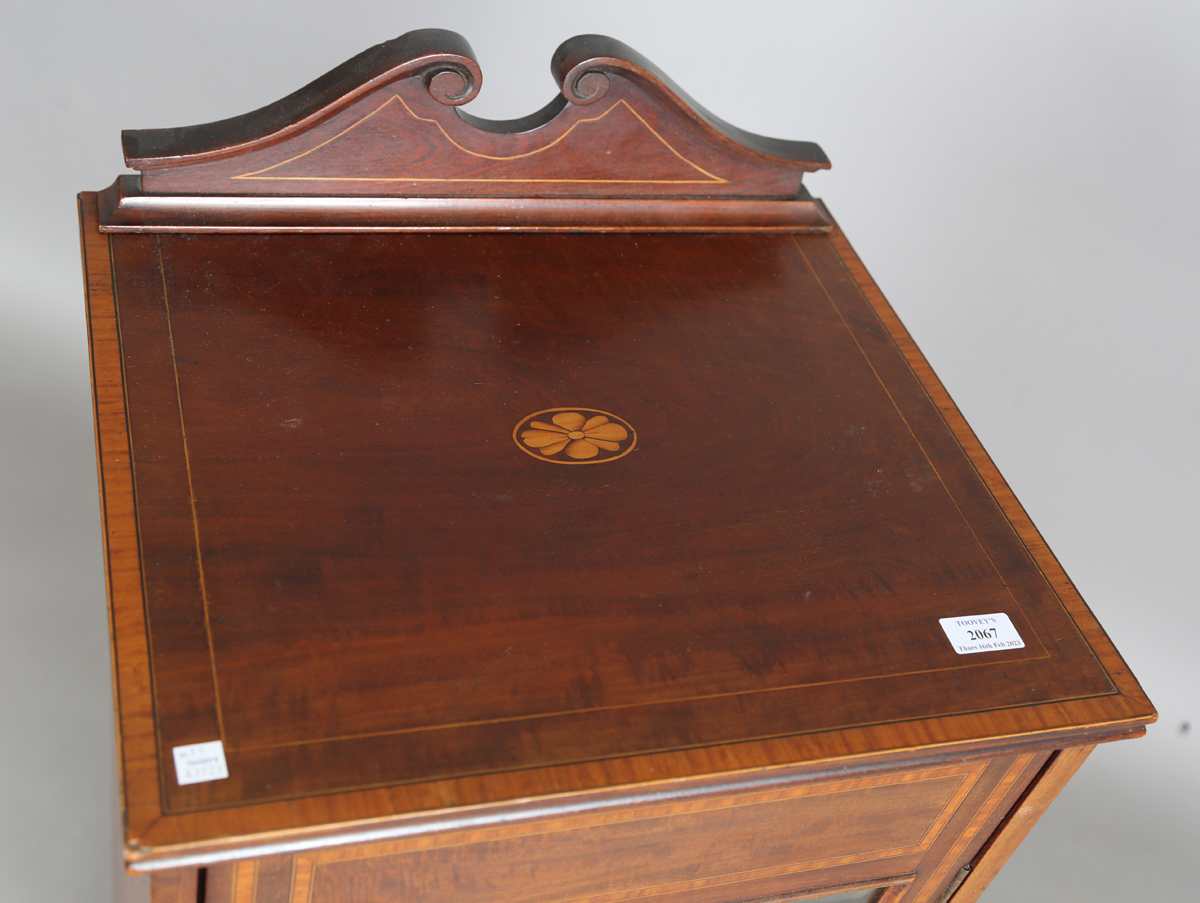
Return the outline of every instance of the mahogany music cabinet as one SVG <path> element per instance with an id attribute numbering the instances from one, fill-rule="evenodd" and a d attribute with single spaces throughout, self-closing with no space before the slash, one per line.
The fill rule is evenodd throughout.
<path id="1" fill-rule="evenodd" d="M 627 45 L 595 35 L 568 39 L 551 61 L 562 94 L 526 119 L 491 123 L 461 111 L 482 83 L 470 46 L 454 33 L 427 29 L 378 45 L 273 106 L 207 126 L 124 133 L 125 158 L 140 174 L 80 197 L 119 728 L 126 866 L 152 875 L 153 903 L 722 903 L 824 899 L 841 903 L 971 903 L 1097 742 L 1141 735 L 1155 712 L 823 206 L 801 186 L 803 174 L 829 165 L 819 146 L 750 135 L 712 116 Z"/>

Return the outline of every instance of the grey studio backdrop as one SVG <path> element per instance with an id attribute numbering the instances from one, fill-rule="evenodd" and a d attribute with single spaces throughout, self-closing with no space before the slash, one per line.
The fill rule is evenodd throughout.
<path id="1" fill-rule="evenodd" d="M 1161 712 L 1146 738 L 1099 747 L 983 898 L 989 902 L 1195 900 L 1194 865 L 1200 845 L 1200 712 L 1196 583 L 1200 421 L 1200 3 L 1014 2 L 995 3 L 609 2 L 603 4 L 343 2 L 43 2 L 0 13 L 4 182 L 0 223 L 0 494 L 0 900 L 105 903 L 116 898 L 112 705 L 75 193 L 108 185 L 121 170 L 119 129 L 194 124 L 241 113 L 279 98 L 366 47 L 414 28 L 440 26 L 466 34 L 478 53 L 486 81 L 470 112 L 491 118 L 514 118 L 539 108 L 553 93 L 549 57 L 562 38 L 584 31 L 613 34 L 645 53 L 717 115 L 753 132 L 821 142 L 835 166 L 805 181 L 829 206 Z"/>

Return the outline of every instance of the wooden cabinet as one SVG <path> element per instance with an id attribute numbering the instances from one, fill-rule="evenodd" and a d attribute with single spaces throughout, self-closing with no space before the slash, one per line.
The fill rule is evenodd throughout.
<path id="1" fill-rule="evenodd" d="M 804 191 L 802 174 L 829 165 L 817 145 L 751 136 L 707 114 L 631 48 L 597 36 L 570 39 L 553 58 L 562 96 L 527 120 L 488 124 L 460 112 L 481 78 L 467 42 L 449 32 L 418 31 L 374 48 L 274 106 L 221 123 L 123 136 L 133 176 L 80 198 L 113 636 L 128 867 L 153 874 L 154 903 L 522 900 L 549 903 L 732 903 L 745 900 L 972 901 L 1095 743 L 1142 734 L 1154 711 L 823 206 Z"/>

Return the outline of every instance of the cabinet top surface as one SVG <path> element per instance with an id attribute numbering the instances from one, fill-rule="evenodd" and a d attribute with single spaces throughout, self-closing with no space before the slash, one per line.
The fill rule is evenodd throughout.
<path id="1" fill-rule="evenodd" d="M 102 235 L 91 195 L 82 205 L 131 856 L 445 809 L 853 756 L 1147 722 L 1152 710 L 839 233 L 128 234 Z M 220 739 L 229 777 L 180 785 L 172 750 Z M 965 624 L 949 635 L 942 621 L 1004 615 L 1011 624 Z"/>
<path id="2" fill-rule="evenodd" d="M 110 237 L 121 357 L 103 362 L 123 378 L 164 810 L 175 813 L 818 732 L 1115 695 L 1113 679 L 825 235 L 394 235 L 123 235 Z M 940 620 L 1006 613 L 1024 647 L 962 654 L 953 646 Z M 173 747 L 223 739 L 229 779 L 179 786 L 170 760 Z"/>

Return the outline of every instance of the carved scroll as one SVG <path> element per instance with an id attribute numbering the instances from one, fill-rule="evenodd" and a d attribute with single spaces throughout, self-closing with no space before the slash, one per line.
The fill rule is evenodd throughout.
<path id="1" fill-rule="evenodd" d="M 530 197 L 796 197 L 803 173 L 829 165 L 815 144 L 767 139 L 731 127 L 693 103 L 651 63 L 621 42 L 595 35 L 570 38 L 555 52 L 552 67 L 562 93 L 538 113 L 514 122 L 490 122 L 461 114 L 458 108 L 477 96 L 483 77 L 468 42 L 453 32 L 422 29 L 372 48 L 282 101 L 235 119 L 187 128 L 124 132 L 123 141 L 128 165 L 143 172 L 143 191 L 218 194 L 362 195 Z"/>
<path id="2" fill-rule="evenodd" d="M 568 39 L 554 54 L 551 67 L 561 91 L 544 109 L 522 119 L 502 122 L 475 118 L 461 108 L 478 94 L 483 76 L 467 41 L 451 31 L 419 30 L 371 48 L 299 91 L 264 108 L 229 120 L 182 128 L 123 132 L 127 165 L 141 172 L 140 185 L 127 180 L 108 191 L 103 204 L 107 226 L 163 223 L 189 206 L 180 200 L 173 215 L 158 198 L 257 198 L 253 216 L 248 205 L 191 204 L 192 222 L 226 223 L 248 216 L 314 225 L 329 219 L 303 198 L 394 199 L 371 207 L 374 223 L 401 199 L 424 199 L 424 211 L 453 211 L 451 218 L 469 223 L 478 204 L 456 205 L 450 199 L 790 200 L 790 213 L 777 206 L 757 216 L 765 222 L 794 221 L 800 213 L 824 227 L 824 218 L 801 187 L 803 173 L 830 166 L 818 145 L 756 136 L 725 123 L 694 102 L 650 62 L 621 42 L 594 34 Z M 507 222 L 514 207 L 484 206 L 496 222 Z M 656 221 L 669 223 L 679 216 L 670 204 L 657 210 Z M 560 206 L 550 219 L 572 222 Z M 718 206 L 716 220 L 735 215 Z M 450 202 L 429 207 L 434 198 Z"/>

